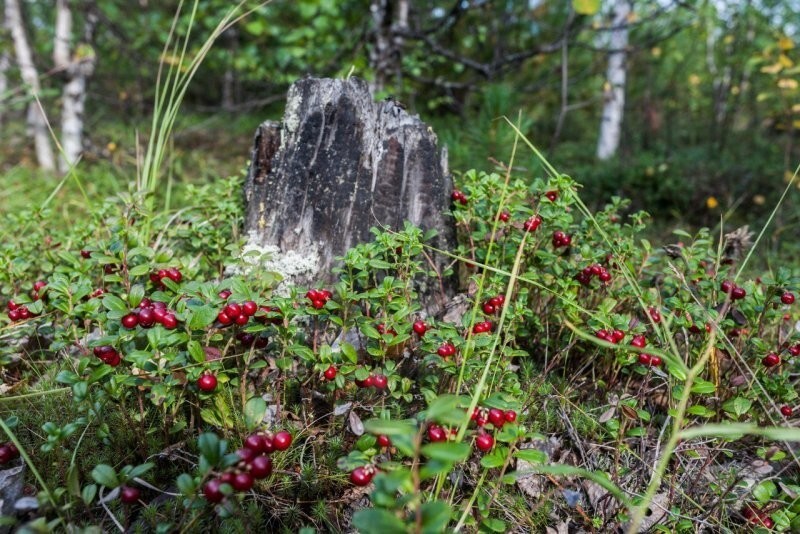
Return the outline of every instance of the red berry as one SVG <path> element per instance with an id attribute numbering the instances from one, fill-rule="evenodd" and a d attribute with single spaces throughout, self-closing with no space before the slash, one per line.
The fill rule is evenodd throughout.
<path id="1" fill-rule="evenodd" d="M 455 346 L 450 343 L 445 343 L 441 345 L 437 351 L 438 355 L 444 358 L 451 356 L 455 353 Z"/>
<path id="2" fill-rule="evenodd" d="M 488 416 L 488 420 L 497 428 L 501 428 L 505 423 L 505 414 L 502 410 L 495 408 L 490 408 Z"/>
<path id="3" fill-rule="evenodd" d="M 542 222 L 542 218 L 538 215 L 534 215 L 527 220 L 523 224 L 523 229 L 527 232 L 532 232 L 536 230 L 540 226 Z"/>
<path id="4" fill-rule="evenodd" d="M 431 442 L 441 442 L 446 440 L 446 434 L 443 428 L 437 425 L 431 425 L 428 429 L 428 437 Z"/>
<path id="5" fill-rule="evenodd" d="M 234 318 L 239 316 L 242 312 L 241 306 L 236 303 L 231 303 L 226 305 L 223 311 L 230 317 Z"/>
<path id="6" fill-rule="evenodd" d="M 266 451 L 264 436 L 260 434 L 251 434 L 246 438 L 244 442 L 244 446 L 257 454 L 265 453 Z"/>
<path id="7" fill-rule="evenodd" d="M 253 316 L 258 309 L 258 305 L 253 301 L 245 301 L 242 305 L 242 309 L 243 313 L 249 316 Z"/>
<path id="8" fill-rule="evenodd" d="M 794 303 L 795 301 L 795 297 L 793 293 L 789 292 L 784 292 L 781 296 L 781 301 L 783 304 L 790 305 Z"/>
<path id="9" fill-rule="evenodd" d="M 162 319 L 161 324 L 167 329 L 174 329 L 177 327 L 178 323 L 177 319 L 174 314 L 170 313 L 166 313 Z"/>
<path id="10" fill-rule="evenodd" d="M 325 305 L 325 301 L 320 299 L 316 299 L 311 301 L 311 303 L 312 307 L 316 309 L 320 309 L 324 308 Z"/>
<path id="11" fill-rule="evenodd" d="M 780 356 L 775 353 L 769 353 L 762 359 L 762 363 L 765 367 L 770 368 L 779 365 L 781 362 Z"/>
<path id="12" fill-rule="evenodd" d="M 501 213 L 500 213 L 498 217 L 499 220 L 503 222 L 508 222 L 509 218 L 510 220 L 510 216 L 509 212 L 505 211 Z"/>
<path id="13" fill-rule="evenodd" d="M 235 475 L 233 480 L 231 484 L 235 490 L 243 492 L 248 491 L 251 489 L 254 483 L 254 479 L 252 475 L 246 472 L 242 472 Z"/>
<path id="14" fill-rule="evenodd" d="M 507 422 L 512 422 L 516 421 L 517 417 L 517 413 L 513 410 L 508 410 L 504 412 L 504 417 Z"/>
<path id="15" fill-rule="evenodd" d="M 660 357 L 656 355 L 652 355 L 650 365 L 656 367 L 657 367 L 661 366 L 663 362 L 662 361 L 661 357 Z"/>
<path id="16" fill-rule="evenodd" d="M 223 311 L 220 311 L 217 317 L 217 320 L 223 325 L 230 325 L 233 321 L 229 315 Z"/>
<path id="17" fill-rule="evenodd" d="M 182 279 L 182 274 L 176 267 L 171 267 L 165 270 L 166 277 L 167 277 L 176 283 L 180 283 Z"/>
<path id="18" fill-rule="evenodd" d="M 149 328 L 153 326 L 155 322 L 155 316 L 153 308 L 142 308 L 138 313 L 138 319 L 139 325 L 145 328 Z"/>
<path id="19" fill-rule="evenodd" d="M 650 307 L 648 311 L 649 314 L 654 323 L 660 323 L 661 319 L 661 315 L 658 309 L 654 307 Z"/>
<path id="20" fill-rule="evenodd" d="M 552 190 L 545 193 L 545 197 L 552 202 L 555 202 L 558 196 L 558 191 Z"/>
<path id="21" fill-rule="evenodd" d="M 391 446 L 391 441 L 389 437 L 385 435 L 378 435 L 376 441 L 379 447 L 387 447 Z"/>
<path id="22" fill-rule="evenodd" d="M 786 405 L 782 406 L 781 405 L 780 411 L 783 416 L 787 417 L 791 417 L 793 412 L 793 410 L 790 406 Z"/>
<path id="23" fill-rule="evenodd" d="M 329 368 L 324 371 L 324 375 L 325 379 L 329 381 L 333 381 L 336 378 L 337 374 L 337 370 L 335 366 L 331 365 Z"/>
<path id="24" fill-rule="evenodd" d="M 650 365 L 652 361 L 652 356 L 649 354 L 644 353 L 640 353 L 638 356 L 638 360 L 640 364 L 646 365 Z"/>
<path id="25" fill-rule="evenodd" d="M 137 488 L 124 485 L 120 489 L 120 499 L 122 503 L 127 504 L 134 504 L 139 501 L 140 495 L 140 490 Z"/>
<path id="26" fill-rule="evenodd" d="M 720 285 L 720 289 L 723 293 L 727 294 L 731 293 L 731 292 L 734 287 L 734 285 L 731 281 L 727 280 L 723 280 Z"/>
<path id="27" fill-rule="evenodd" d="M 91 252 L 87 250 L 81 250 L 80 253 L 81 257 L 85 259 L 87 259 L 91 257 Z"/>
<path id="28" fill-rule="evenodd" d="M 368 388 L 373 386 L 374 384 L 374 378 L 371 374 L 369 376 L 362 380 L 356 379 L 355 382 L 358 387 L 363 388 Z"/>
<path id="29" fill-rule="evenodd" d="M 11 449 L 8 445 L 9 444 L 5 444 L 0 447 L 0 465 L 4 465 L 13 460 L 15 457 Z"/>
<path id="30" fill-rule="evenodd" d="M 493 446 L 495 441 L 492 435 L 487 433 L 482 434 L 478 435 L 475 442 L 477 447 L 480 451 L 485 452 L 489 451 Z"/>
<path id="31" fill-rule="evenodd" d="M 412 327 L 414 331 L 418 336 L 423 337 L 427 330 L 427 325 L 424 321 L 420 320 L 414 322 Z"/>
<path id="32" fill-rule="evenodd" d="M 232 293 L 231 291 L 226 289 L 219 292 L 218 295 L 221 299 L 226 300 L 230 297 Z"/>
<path id="33" fill-rule="evenodd" d="M 292 442 L 292 435 L 288 432 L 284 431 L 280 431 L 273 436 L 272 440 L 272 444 L 275 449 L 281 451 L 288 449 Z"/>
<path id="34" fill-rule="evenodd" d="M 204 496 L 209 502 L 214 503 L 218 503 L 222 501 L 225 496 L 221 489 L 223 482 L 218 479 L 213 479 L 208 482 L 204 485 L 203 492 Z"/>
<path id="35" fill-rule="evenodd" d="M 611 341 L 616 344 L 623 340 L 625 336 L 624 332 L 618 329 L 616 329 L 611 332 Z"/>
<path id="36" fill-rule="evenodd" d="M 638 348 L 643 348 L 648 344 L 644 335 L 639 334 L 634 336 L 631 341 L 631 345 Z"/>
<path id="37" fill-rule="evenodd" d="M 492 315 L 496 312 L 495 306 L 488 302 L 483 305 L 483 311 L 488 315 Z"/>
<path id="38" fill-rule="evenodd" d="M 262 479 L 268 477 L 272 471 L 272 461 L 269 457 L 261 455 L 254 458 L 249 464 L 250 472 L 255 479 Z"/>
<path id="39" fill-rule="evenodd" d="M 257 451 L 246 446 L 239 449 L 236 452 L 242 462 L 248 463 L 259 454 Z"/>
<path id="40" fill-rule="evenodd" d="M 129 313 L 122 317 L 121 322 L 122 326 L 127 329 L 131 329 L 135 328 L 139 323 L 139 319 L 137 314 L 133 313 Z"/>
<path id="41" fill-rule="evenodd" d="M 386 376 L 382 374 L 378 374 L 373 377 L 373 384 L 376 389 L 382 390 L 386 388 L 388 384 L 388 380 Z"/>
<path id="42" fill-rule="evenodd" d="M 746 297 L 746 291 L 743 287 L 735 286 L 731 292 L 731 298 L 734 300 L 738 300 L 742 299 Z"/>
<path id="43" fill-rule="evenodd" d="M 18 321 L 21 317 L 20 309 L 16 308 L 14 309 L 9 311 L 8 314 L 9 319 L 13 322 Z"/>
<path id="44" fill-rule="evenodd" d="M 215 390 L 218 382 L 216 377 L 212 374 L 206 373 L 199 377 L 197 384 L 200 389 L 205 392 L 211 392 Z"/>
<path id="45" fill-rule="evenodd" d="M 236 316 L 234 320 L 234 322 L 238 325 L 243 326 L 247 324 L 249 320 L 248 316 L 244 314 L 239 314 L 241 315 Z"/>
<path id="46" fill-rule="evenodd" d="M 800 354 L 800 344 L 798 344 L 788 348 L 789 353 L 793 356 L 799 356 Z"/>
<path id="47" fill-rule="evenodd" d="M 373 477 L 373 472 L 369 471 L 363 467 L 358 467 L 350 473 L 350 480 L 354 485 L 363 487 L 368 485 L 371 481 Z"/>

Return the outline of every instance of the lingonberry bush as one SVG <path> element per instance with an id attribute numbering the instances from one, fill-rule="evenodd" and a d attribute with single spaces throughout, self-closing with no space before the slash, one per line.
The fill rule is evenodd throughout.
<path id="1" fill-rule="evenodd" d="M 552 170 L 539 179 L 507 168 L 503 173 L 466 172 L 458 178 L 451 211 L 460 236 L 457 251 L 431 251 L 422 229 L 374 230 L 374 241 L 353 247 L 342 259 L 334 282 L 303 288 L 281 285 L 281 277 L 240 253 L 238 179 L 194 191 L 198 206 L 166 214 L 150 213 L 137 195 L 125 195 L 93 207 L 84 222 L 69 229 L 47 229 L 47 213 L 8 218 L 26 231 L 8 237 L 0 253 L 2 292 L 8 309 L 2 330 L 4 379 L 13 389 L 0 404 L 7 417 L 1 423 L 10 441 L 0 446 L 0 465 L 25 460 L 41 493 L 37 523 L 68 528 L 83 526 L 162 531 L 225 528 L 297 529 L 304 525 L 332 531 L 353 525 L 364 532 L 506 531 L 516 522 L 538 531 L 549 517 L 569 517 L 586 529 L 638 528 L 657 492 L 665 511 L 649 524 L 665 531 L 692 530 L 697 519 L 714 528 L 793 528 L 799 524 L 796 480 L 755 480 L 750 491 L 739 490 L 735 466 L 756 461 L 786 462 L 794 454 L 781 440 L 798 438 L 791 431 L 800 340 L 795 324 L 796 272 L 780 269 L 749 280 L 744 275 L 752 235 L 746 231 L 677 233 L 677 243 L 655 248 L 643 236 L 648 215 L 628 212 L 628 202 L 614 197 L 603 211 L 590 214 L 581 202 L 579 183 Z M 441 315 L 429 316 L 426 305 L 451 277 L 458 277 L 464 292 Z M 548 435 L 565 436 L 580 456 L 557 456 L 542 443 Z M 432 270 L 428 259 L 432 253 L 451 255 L 453 263 L 445 273 Z M 372 505 L 355 505 L 364 492 Z"/>

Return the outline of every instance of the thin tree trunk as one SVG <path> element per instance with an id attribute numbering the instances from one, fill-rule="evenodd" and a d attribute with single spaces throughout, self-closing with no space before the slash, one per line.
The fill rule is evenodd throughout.
<path id="1" fill-rule="evenodd" d="M 21 76 L 34 98 L 29 105 L 28 112 L 28 123 L 34 139 L 37 160 L 41 168 L 50 171 L 55 170 L 55 161 L 46 118 L 37 98 L 40 92 L 39 76 L 33 61 L 33 56 L 25 32 L 19 0 L 6 0 L 5 7 L 6 22 L 9 27 L 14 45 L 16 60 L 19 67 Z"/>
<path id="2" fill-rule="evenodd" d="M 393 80 L 398 90 L 402 88 L 402 71 L 401 67 L 403 46 L 405 40 L 404 36 L 409 30 L 409 13 L 410 7 L 409 0 L 372 0 L 370 8 L 373 22 L 372 45 L 369 54 L 370 65 L 375 75 L 374 81 L 369 86 L 373 94 L 391 87 Z"/>
<path id="3" fill-rule="evenodd" d="M 10 64 L 10 60 L 8 52 L 5 50 L 0 50 L 0 129 L 2 128 L 4 120 L 4 112 L 6 108 L 4 102 L 7 97 L 8 85 L 7 74 Z M 0 35 L 4 34 L 5 27 L 4 24 L 0 24 Z"/>
<path id="4" fill-rule="evenodd" d="M 612 24 L 614 29 L 611 33 L 607 72 L 607 86 L 597 148 L 597 157 L 601 160 L 609 159 L 615 155 L 619 146 L 624 109 L 625 99 L 626 69 L 626 49 L 628 45 L 628 18 L 631 11 L 631 6 L 629 0 L 617 0 L 614 7 Z"/>
<path id="5" fill-rule="evenodd" d="M 54 62 L 56 69 L 63 71 L 65 81 L 62 102 L 61 142 L 63 151 L 59 159 L 59 170 L 65 173 L 80 158 L 83 148 L 84 112 L 86 95 L 87 81 L 94 71 L 96 61 L 96 57 L 89 44 L 92 40 L 94 28 L 96 24 L 96 16 L 90 9 L 86 15 L 83 42 L 76 47 L 75 53 L 71 54 L 69 45 L 72 32 L 72 18 L 69 0 L 57 0 L 56 29 L 54 47 Z"/>

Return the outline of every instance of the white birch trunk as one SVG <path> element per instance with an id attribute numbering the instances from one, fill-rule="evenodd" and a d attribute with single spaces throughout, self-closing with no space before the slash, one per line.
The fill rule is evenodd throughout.
<path id="1" fill-rule="evenodd" d="M 65 80 L 62 99 L 61 136 L 62 153 L 59 159 L 59 170 L 65 174 L 80 158 L 83 148 L 84 113 L 87 82 L 94 70 L 96 58 L 88 44 L 77 48 L 75 53 L 70 54 L 70 40 L 72 33 L 72 19 L 69 0 L 57 0 L 56 26 L 54 48 L 54 62 L 56 69 L 63 71 Z M 96 16 L 88 12 L 85 23 L 85 41 L 90 42 L 96 20 Z"/>
<path id="2" fill-rule="evenodd" d="M 4 102 L 7 97 L 8 86 L 7 75 L 8 69 L 10 65 L 10 61 L 9 54 L 3 49 L 0 53 L 0 127 L 2 127 L 4 120 L 4 112 L 6 108 Z M 0 33 L 4 31 L 4 26 L 0 24 Z"/>
<path id="3" fill-rule="evenodd" d="M 14 45 L 16 60 L 20 70 L 21 77 L 33 96 L 38 97 L 40 90 L 39 78 L 33 59 L 32 53 L 25 32 L 19 0 L 6 0 L 5 5 L 6 22 L 9 27 Z M 28 109 L 28 123 L 34 139 L 37 160 L 41 168 L 50 171 L 55 170 L 55 160 L 46 119 L 44 112 L 38 101 L 34 98 Z"/>
<path id="4" fill-rule="evenodd" d="M 597 149 L 597 157 L 601 160 L 607 160 L 615 155 L 619 146 L 624 111 L 626 75 L 626 49 L 628 45 L 628 20 L 631 9 L 630 0 L 617 0 L 614 7 L 612 24 L 614 28 L 611 32 L 607 72 L 607 87 L 604 97 L 604 103 Z"/>

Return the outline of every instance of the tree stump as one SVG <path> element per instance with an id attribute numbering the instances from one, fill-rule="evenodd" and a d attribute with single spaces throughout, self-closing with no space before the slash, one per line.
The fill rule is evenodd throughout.
<path id="1" fill-rule="evenodd" d="M 381 226 L 401 231 L 406 220 L 426 230 L 435 229 L 439 234 L 430 244 L 436 248 L 452 250 L 456 236 L 449 212 L 449 196 L 452 189 L 445 152 L 438 149 L 435 133 L 416 116 L 412 116 L 395 100 L 374 101 L 365 82 L 354 78 L 343 80 L 306 78 L 295 82 L 289 90 L 283 123 L 267 121 L 258 128 L 245 190 L 247 204 L 245 226 L 249 234 L 249 245 L 275 255 L 272 265 L 297 284 L 323 283 L 334 279 L 332 272 L 337 257 L 356 244 L 371 240 L 370 227 Z M 442 274 L 449 259 L 431 253 L 436 269 Z M 453 285 L 446 281 L 446 293 Z"/>

